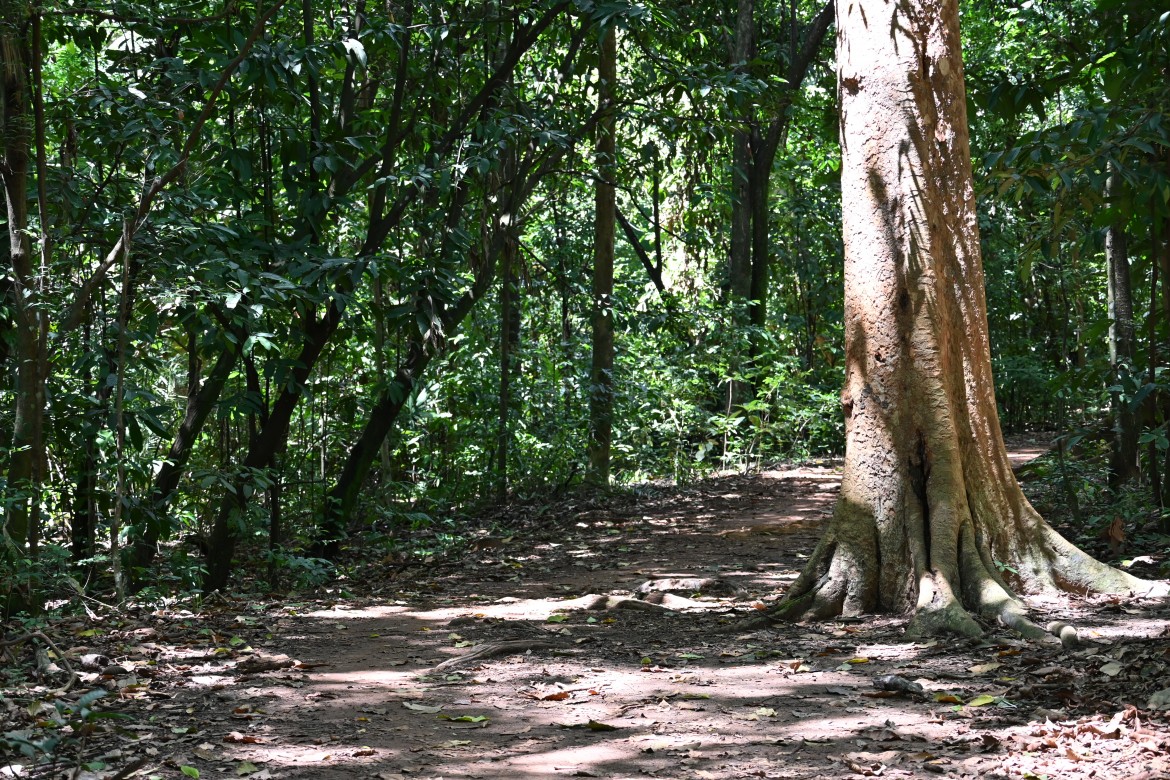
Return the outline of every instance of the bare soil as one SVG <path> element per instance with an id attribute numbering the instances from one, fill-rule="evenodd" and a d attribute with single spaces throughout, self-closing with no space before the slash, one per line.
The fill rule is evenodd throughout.
<path id="1" fill-rule="evenodd" d="M 462 557 L 406 567 L 393 560 L 364 567 L 328 592 L 276 601 L 212 600 L 197 610 L 174 608 L 75 623 L 73 657 L 96 648 L 109 655 L 112 668 L 82 674 L 82 686 L 112 688 L 102 704 L 131 718 L 93 731 L 78 754 L 92 766 L 7 769 L 16 776 L 140 777 L 373 778 L 805 778 L 827 777 L 1170 778 L 1170 721 L 1150 698 L 1170 685 L 1170 607 L 1136 600 L 1090 599 L 1031 604 L 1040 622 L 1062 619 L 1079 627 L 1078 648 L 1024 642 L 991 626 L 982 641 L 905 642 L 899 616 L 777 626 L 745 633 L 735 627 L 775 599 L 796 576 L 833 505 L 839 477 L 834 463 L 745 475 L 726 475 L 686 487 L 649 488 L 617 497 L 574 498 L 539 507 L 517 507 L 484 520 L 485 529 Z"/>

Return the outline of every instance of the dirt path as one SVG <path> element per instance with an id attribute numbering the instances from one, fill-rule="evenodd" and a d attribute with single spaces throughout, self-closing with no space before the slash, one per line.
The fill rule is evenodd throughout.
<path id="1" fill-rule="evenodd" d="M 229 601 L 197 614 L 159 611 L 151 628 L 124 635 L 122 708 L 140 718 L 139 741 L 120 748 L 122 766 L 134 755 L 146 759 L 140 776 L 291 778 L 662 778 L 977 777 L 1170 777 L 1167 717 L 1146 709 L 1151 694 L 1170 685 L 1170 613 L 1164 605 L 1105 602 L 1035 606 L 1041 615 L 1077 622 L 1086 641 L 1082 649 L 1029 645 L 991 630 L 982 642 L 904 643 L 901 619 L 881 618 L 735 632 L 735 622 L 778 596 L 798 572 L 832 506 L 839 479 L 827 466 L 714 479 L 683 489 L 656 489 L 610 501 L 571 501 L 506 518 L 521 529 L 512 538 L 485 534 L 464 560 L 389 576 L 390 566 L 365 570 L 337 589 L 336 600 L 253 604 Z M 642 584 L 669 577 L 714 580 L 665 598 L 679 610 L 580 609 L 589 594 L 627 596 Z M 922 693 L 879 691 L 874 681 L 889 674 L 919 683 Z M 454 661 L 472 653 L 488 653 L 479 660 Z"/>

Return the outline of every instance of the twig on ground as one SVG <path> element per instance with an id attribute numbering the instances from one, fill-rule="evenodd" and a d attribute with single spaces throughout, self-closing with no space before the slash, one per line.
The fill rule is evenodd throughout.
<path id="1" fill-rule="evenodd" d="M 478 661 L 501 656 L 527 652 L 531 650 L 561 648 L 561 643 L 540 640 L 522 639 L 489 643 L 481 645 L 468 653 L 442 662 L 432 669 L 430 673 L 440 673 L 464 665 Z"/>
<path id="2" fill-rule="evenodd" d="M 69 691 L 79 678 L 78 674 L 72 667 L 59 647 L 46 635 L 40 631 L 33 631 L 11 639 L 0 640 L 0 648 L 15 647 L 34 639 L 41 641 L 56 655 L 56 659 L 64 667 L 64 671 L 69 674 L 69 680 L 61 687 L 50 692 L 50 696 L 59 696 Z M 61 671 L 42 649 L 36 653 L 38 671 L 43 677 Z"/>

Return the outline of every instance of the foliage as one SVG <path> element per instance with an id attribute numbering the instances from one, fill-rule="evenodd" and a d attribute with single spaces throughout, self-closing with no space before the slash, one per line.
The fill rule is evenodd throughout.
<path id="1" fill-rule="evenodd" d="M 3 223 L 9 234 L 31 236 L 38 259 L 33 278 L 0 280 L 0 449 L 4 514 L 33 506 L 32 533 L 12 538 L 3 561 L 8 606 L 28 608 L 72 580 L 85 589 L 111 590 L 120 567 L 137 586 L 176 591 L 209 584 L 233 556 L 265 563 L 269 587 L 321 581 L 335 571 L 319 557 L 350 533 L 397 551 L 419 530 L 456 541 L 459 512 L 505 496 L 519 500 L 573 487 L 583 476 L 587 433 L 592 241 L 597 42 L 608 25 L 620 28 L 616 186 L 631 231 L 619 231 L 613 310 L 617 336 L 614 480 L 694 479 L 710 471 L 841 452 L 841 252 L 835 79 L 828 45 L 799 86 L 784 77 L 819 3 L 755 2 L 755 52 L 746 63 L 728 61 L 736 20 L 727 3 L 418 0 L 363 9 L 317 3 L 146 4 L 120 0 L 101 12 L 69 2 L 44 6 L 40 97 L 29 60 L 27 100 L 45 109 L 43 164 L 32 133 L 28 227 Z M 1110 401 L 1102 229 L 1120 220 L 1129 232 L 1144 348 L 1130 374 L 1145 397 L 1147 440 L 1164 460 L 1166 323 L 1156 282 L 1167 232 L 1166 18 L 1135 2 L 968 2 L 964 24 L 988 305 L 999 401 L 1006 429 L 1067 428 L 1097 420 Z M 788 117 L 769 180 L 767 322 L 749 328 L 727 289 L 735 132 Z M 15 446 L 26 340 L 44 365 L 43 443 Z M 517 244 L 513 291 L 497 277 L 506 243 Z M 15 319 L 25 300 L 43 323 L 42 339 Z M 1111 164 L 1125 184 L 1108 203 L 1102 189 Z M 31 478 L 10 469 L 35 447 Z M 516 317 L 505 329 L 502 300 L 511 294 Z"/>

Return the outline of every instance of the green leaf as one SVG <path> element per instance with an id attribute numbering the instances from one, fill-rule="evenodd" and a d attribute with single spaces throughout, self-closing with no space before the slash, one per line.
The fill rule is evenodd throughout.
<path id="1" fill-rule="evenodd" d="M 459 722 L 480 723 L 488 721 L 490 718 L 486 716 L 479 715 L 475 716 L 468 715 L 458 716 L 453 716 L 442 714 L 437 717 L 443 720 L 455 722 Z"/>
<path id="2" fill-rule="evenodd" d="M 181 773 L 186 776 L 197 779 L 200 777 L 200 771 L 194 767 L 187 765 L 180 766 Z"/>

